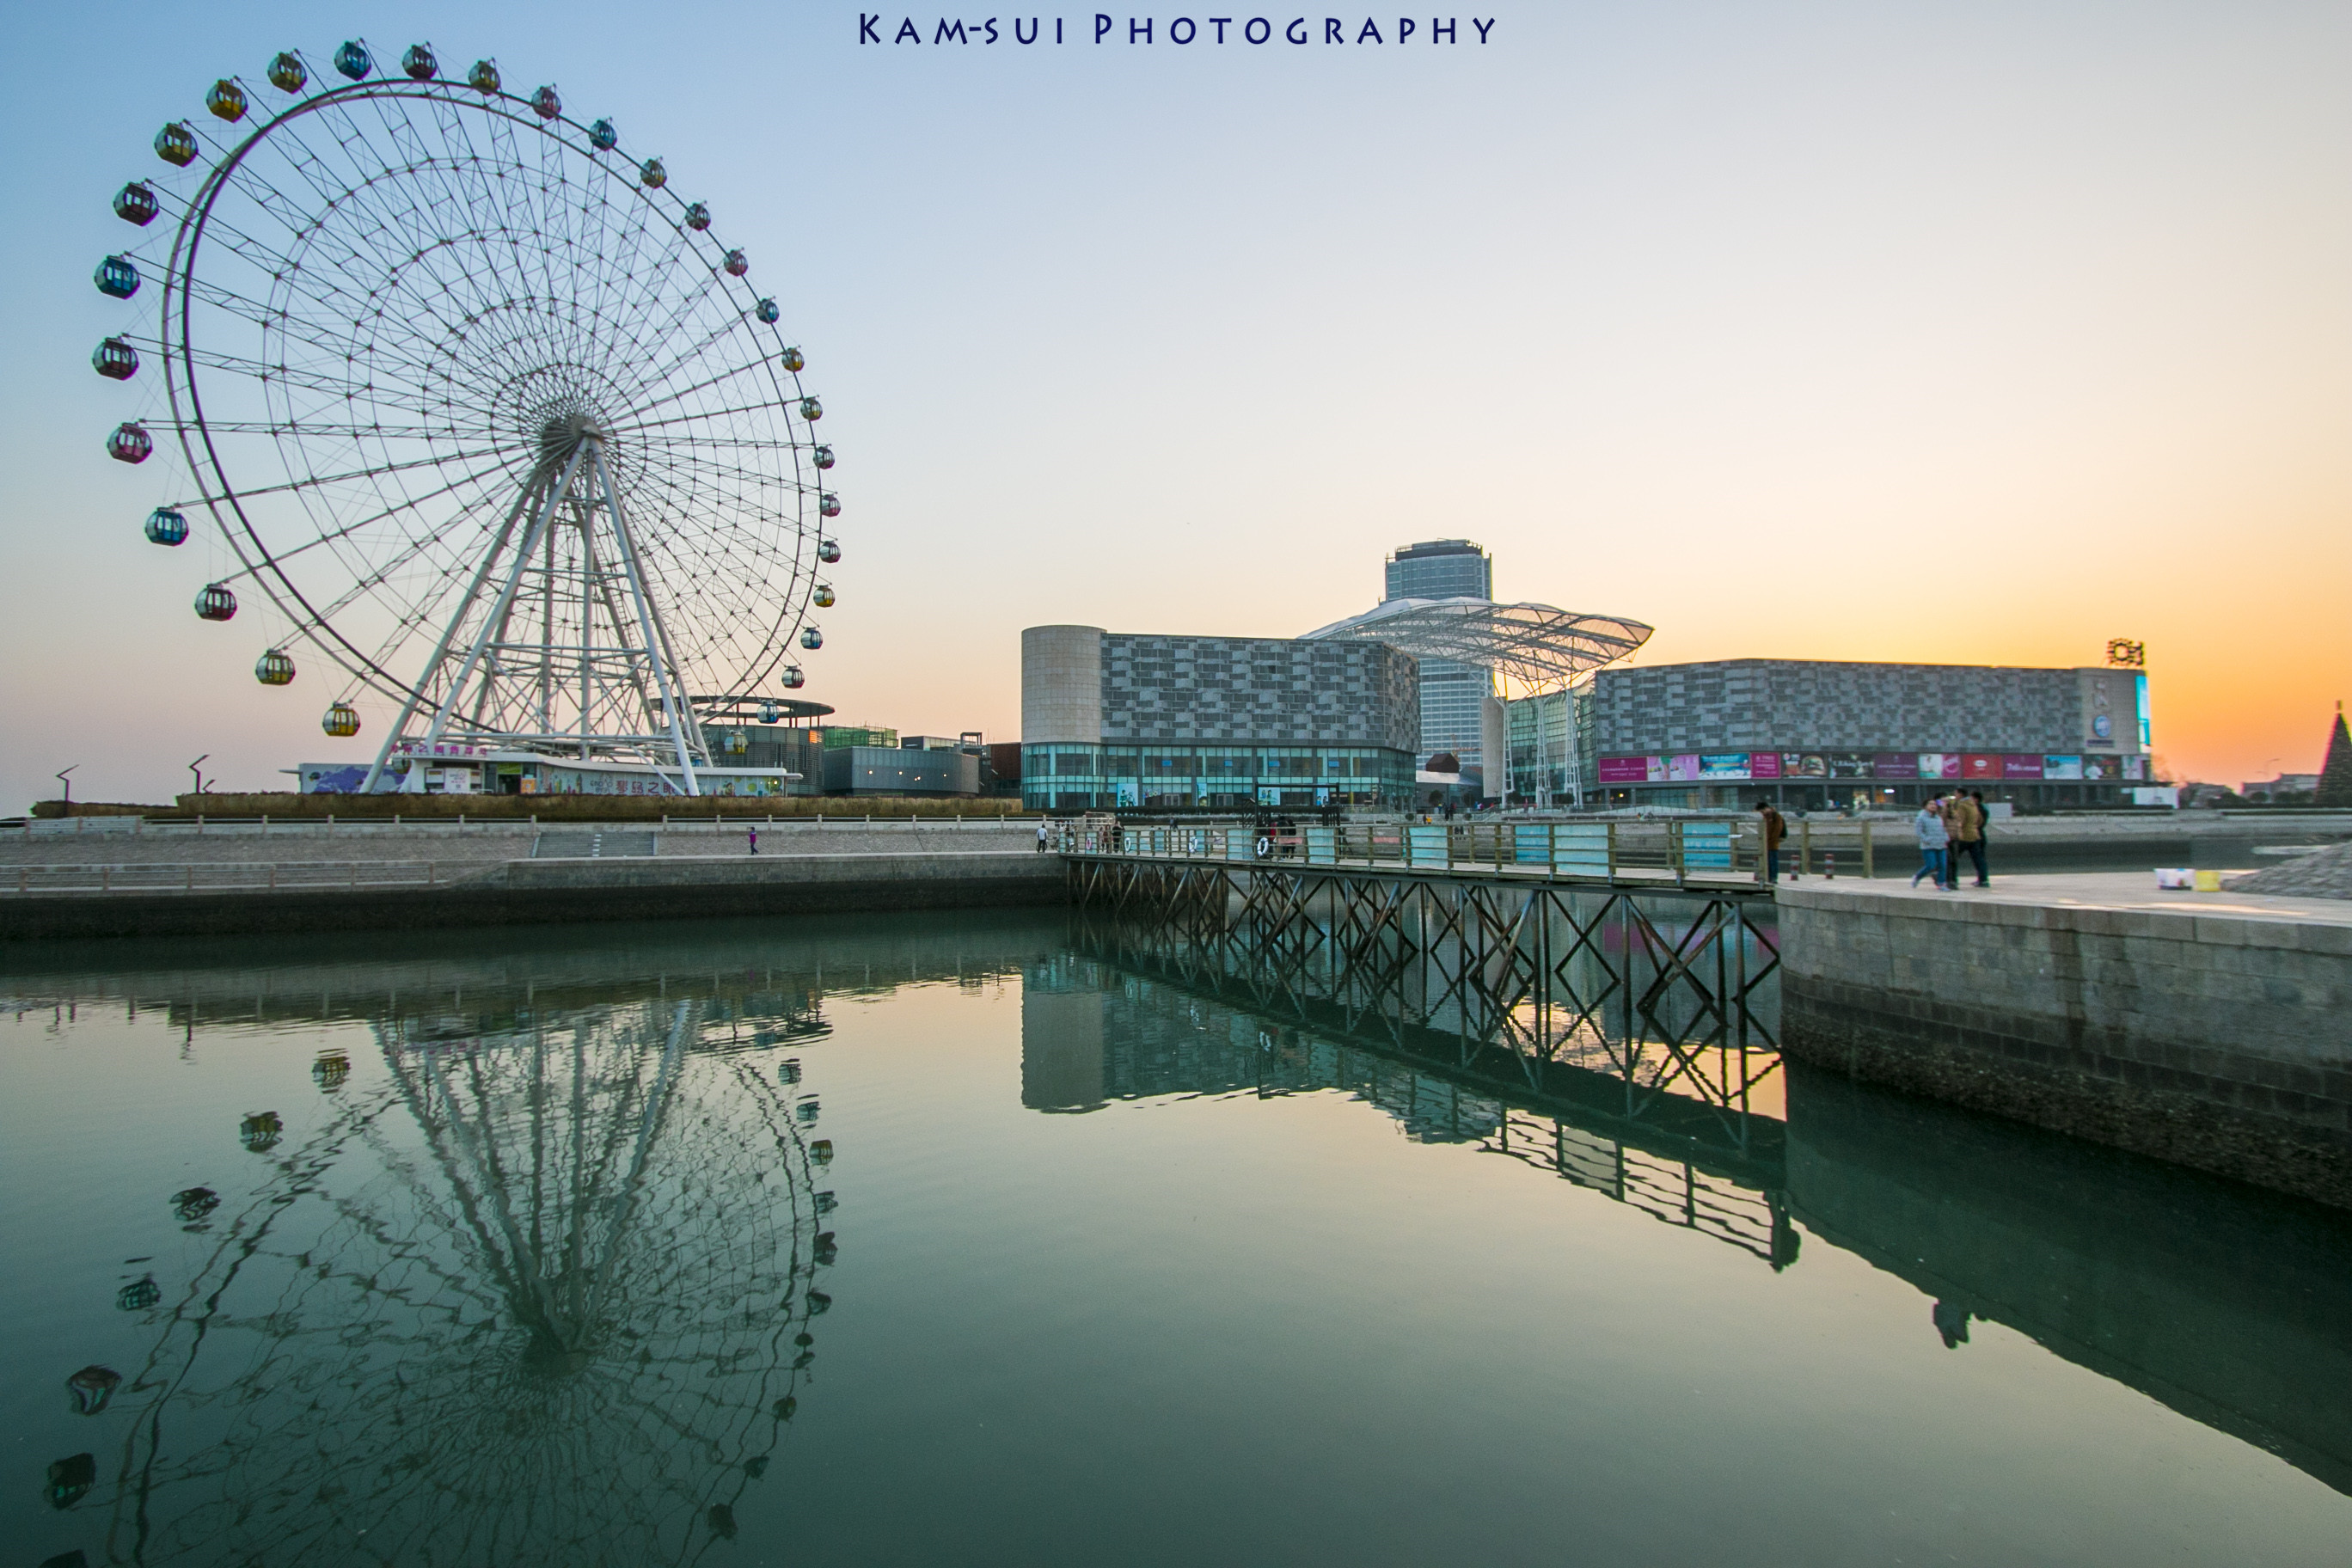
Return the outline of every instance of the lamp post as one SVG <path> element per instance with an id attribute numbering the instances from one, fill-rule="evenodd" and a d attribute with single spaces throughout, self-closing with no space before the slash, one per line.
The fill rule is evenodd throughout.
<path id="1" fill-rule="evenodd" d="M 194 793 L 200 796 L 205 789 L 203 775 L 201 772 L 201 763 L 209 758 L 209 753 L 205 753 L 187 765 L 194 778 Z"/>
<path id="2" fill-rule="evenodd" d="M 71 816 L 71 801 L 69 774 L 78 769 L 79 764 L 73 764 L 55 774 L 61 784 L 62 789 L 62 801 L 65 816 Z"/>

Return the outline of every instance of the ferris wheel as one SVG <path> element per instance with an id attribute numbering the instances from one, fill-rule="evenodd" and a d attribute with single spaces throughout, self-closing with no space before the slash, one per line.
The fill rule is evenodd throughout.
<path id="1" fill-rule="evenodd" d="M 721 238 L 710 205 L 678 195 L 661 159 L 627 148 L 611 119 L 573 120 L 552 84 L 517 96 L 488 58 L 453 79 L 422 43 L 384 71 L 364 41 L 348 41 L 321 68 L 297 50 L 276 55 L 260 84 L 226 78 L 153 142 L 165 172 L 126 183 L 112 205 L 140 237 L 99 266 L 98 289 L 127 301 L 153 279 L 152 326 L 107 336 L 92 363 L 148 399 L 106 442 L 110 457 L 140 464 L 171 437 L 171 486 L 144 525 L 148 540 L 176 548 L 203 518 L 219 564 L 195 595 L 196 615 L 221 623 L 255 608 L 268 624 L 254 674 L 265 686 L 290 685 L 302 642 L 334 668 L 325 732 L 356 735 L 363 702 L 390 714 L 365 789 L 396 755 L 450 743 L 675 768 L 686 794 L 709 759 L 697 715 L 803 685 L 795 650 L 823 646 L 808 611 L 834 604 L 833 449 L 815 437 L 823 413 L 777 298 L 754 284 L 749 257 Z"/>

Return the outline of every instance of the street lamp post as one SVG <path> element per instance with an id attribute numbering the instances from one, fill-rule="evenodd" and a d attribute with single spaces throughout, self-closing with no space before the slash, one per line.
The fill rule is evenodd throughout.
<path id="1" fill-rule="evenodd" d="M 209 753 L 205 753 L 187 765 L 194 778 L 194 793 L 200 796 L 204 792 L 204 779 L 201 770 L 201 763 L 209 758 Z"/>
<path id="2" fill-rule="evenodd" d="M 65 816 L 72 816 L 69 774 L 78 769 L 79 764 L 73 764 L 53 775 L 59 779 L 62 788 L 62 802 Z"/>

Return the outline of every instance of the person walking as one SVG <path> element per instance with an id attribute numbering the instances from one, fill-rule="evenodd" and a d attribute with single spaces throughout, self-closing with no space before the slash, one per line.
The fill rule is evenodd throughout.
<path id="1" fill-rule="evenodd" d="M 1923 877 L 1932 878 L 1939 890 L 1948 890 L 1947 860 L 1950 838 L 1948 827 L 1940 809 L 1941 796 L 1934 796 L 1923 805 L 1914 818 L 1914 830 L 1922 856 L 1922 864 L 1910 881 L 1915 889 Z"/>
<path id="2" fill-rule="evenodd" d="M 756 825 L 748 828 L 749 851 L 751 855 L 755 856 L 759 855 L 759 833 Z"/>
<path id="3" fill-rule="evenodd" d="M 1778 883 L 1780 847 L 1785 836 L 1786 821 L 1769 800 L 1759 798 L 1757 803 L 1764 849 L 1766 879 L 1767 883 Z"/>
<path id="4" fill-rule="evenodd" d="M 1986 884 L 1982 870 L 1982 834 L 1983 814 L 1981 805 L 1966 794 L 1956 792 L 1950 800 L 1948 819 L 1952 838 L 1949 853 L 1948 884 L 1957 889 L 1960 858 L 1963 853 L 1970 854 L 1979 863 L 1979 886 Z"/>
<path id="5" fill-rule="evenodd" d="M 1036 851 L 1042 853 L 1048 850 L 1052 831 L 1051 820 L 1041 816 L 1036 831 Z"/>
<path id="6" fill-rule="evenodd" d="M 1975 839 L 1967 846 L 1976 871 L 1976 887 L 1989 887 L 1989 872 L 1987 867 L 1987 854 L 1989 839 L 1990 813 L 1980 791 L 1970 792 L 1970 798 L 1975 813 L 1977 828 Z"/>

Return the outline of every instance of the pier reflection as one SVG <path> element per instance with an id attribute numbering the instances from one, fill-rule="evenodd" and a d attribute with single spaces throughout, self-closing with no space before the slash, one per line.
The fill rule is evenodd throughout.
<path id="1" fill-rule="evenodd" d="M 1112 1100 L 1173 1094 L 1345 1090 L 1394 1117 L 1418 1141 L 1476 1142 L 1536 1169 L 1751 1253 L 1778 1270 L 1796 1259 L 1799 1239 L 1787 1208 L 1777 1058 L 1765 1021 L 1640 972 L 1637 938 L 1612 943 L 1603 905 L 1581 911 L 1580 933 L 1538 969 L 1465 942 L 1424 942 L 1367 956 L 1332 942 L 1296 943 L 1268 951 L 1169 921 L 1076 917 L 1072 952 L 1033 967 L 1024 991 L 1023 1102 L 1041 1111 L 1085 1111 Z M 1769 968 L 1769 938 L 1735 910 L 1724 924 L 1706 906 L 1663 903 L 1642 921 L 1688 953 L 1706 942 L 1753 944 L 1757 968 Z M 1528 926 L 1518 935 L 1536 952 L 1548 933 Z"/>
<path id="2" fill-rule="evenodd" d="M 1479 964 L 1443 963 L 1438 982 L 1391 969 L 1373 990 L 1343 956 L 1292 963 L 1161 922 L 1079 918 L 1071 952 L 1032 966 L 1024 994 L 1023 1099 L 1034 1110 L 1072 1114 L 1144 1097 L 1341 1091 L 1393 1118 L 1416 1141 L 1469 1142 L 1785 1268 L 1805 1237 L 1851 1252 L 1918 1289 L 1921 1343 L 1965 1355 L 1972 1322 L 1999 1322 L 2085 1367 L 2280 1457 L 2341 1492 L 2352 1489 L 2352 1215 L 1993 1118 L 1872 1089 L 1736 1043 L 1681 1015 L 1583 1019 L 1560 1049 L 1541 1053 L 1524 994 L 1516 1012 L 1479 982 Z M 1574 980 L 1587 994 L 1639 993 L 1640 970 L 1604 941 L 1587 948 Z M 1759 1037 L 1777 1021 L 1759 1008 Z"/>

